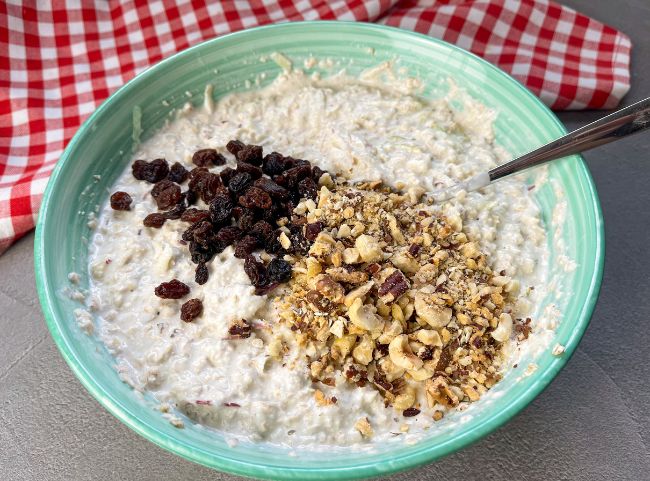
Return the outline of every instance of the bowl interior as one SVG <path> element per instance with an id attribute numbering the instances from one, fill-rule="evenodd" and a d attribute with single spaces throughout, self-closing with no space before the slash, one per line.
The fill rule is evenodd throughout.
<path id="1" fill-rule="evenodd" d="M 467 93 L 498 112 L 495 124 L 497 142 L 515 156 L 565 133 L 555 116 L 524 88 L 501 71 L 462 50 L 424 36 L 376 25 L 329 22 L 304 22 L 253 29 L 206 42 L 162 62 L 134 79 L 110 98 L 86 122 L 66 149 L 48 185 L 37 227 L 36 266 L 38 290 L 48 325 L 61 351 L 78 378 L 105 407 L 134 430 L 159 445 L 189 459 L 227 471 L 259 477 L 293 479 L 337 479 L 377 475 L 421 464 L 452 452 L 497 428 L 530 402 L 556 374 L 572 353 L 589 321 L 601 281 L 603 253 L 602 218 L 594 186 L 582 159 L 576 155 L 550 165 L 545 175 L 554 182 L 534 190 L 549 236 L 551 274 L 556 287 L 544 303 L 554 302 L 559 310 L 559 322 L 554 341 L 567 346 L 565 356 L 553 357 L 548 349 L 533 356 L 538 369 L 528 377 L 512 374 L 499 383 L 488 403 L 473 411 L 471 420 L 459 416 L 460 423 L 446 423 L 426 440 L 415 445 L 394 444 L 363 452 L 346 451 L 336 454 L 336 464 L 325 452 L 299 451 L 290 454 L 287 448 L 262 444 L 228 446 L 220 434 L 187 421 L 185 429 L 174 428 L 155 410 L 152 400 L 136 393 L 120 380 L 114 368 L 115 363 L 99 341 L 81 332 L 74 320 L 73 311 L 80 306 L 66 296 L 67 276 L 72 270 L 81 274 L 80 288 L 88 287 L 87 260 L 89 231 L 88 216 L 107 200 L 110 187 L 128 163 L 135 142 L 148 136 L 185 103 L 201 104 L 206 84 L 212 84 L 215 99 L 231 91 L 255 88 L 261 73 L 267 74 L 258 84 L 267 85 L 281 69 L 268 55 L 280 51 L 301 69 L 306 58 L 331 59 L 332 68 L 321 64 L 305 70 L 327 73 L 343 68 L 353 75 L 389 59 L 406 75 L 419 77 L 426 87 L 424 96 L 437 97 L 448 91 L 450 78 Z M 566 219 L 558 225 L 552 221 L 560 191 L 566 199 Z M 577 267 L 569 273 L 558 267 L 557 258 L 564 254 L 575 262 Z M 540 173 L 531 172 L 528 180 L 533 183 Z"/>

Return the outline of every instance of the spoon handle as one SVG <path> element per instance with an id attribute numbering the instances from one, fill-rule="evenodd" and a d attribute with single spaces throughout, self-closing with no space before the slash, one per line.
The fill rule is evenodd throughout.
<path id="1" fill-rule="evenodd" d="M 632 105 L 617 111 L 570 133 L 539 148 L 502 165 L 496 167 L 488 172 L 489 180 L 493 181 L 514 173 L 545 162 L 581 152 L 597 147 L 650 128 L 650 98 L 646 98 Z"/>

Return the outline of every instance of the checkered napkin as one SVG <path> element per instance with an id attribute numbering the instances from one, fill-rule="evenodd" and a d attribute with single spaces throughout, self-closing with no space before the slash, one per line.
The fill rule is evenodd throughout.
<path id="1" fill-rule="evenodd" d="M 276 22 L 317 19 L 330 19 L 376 22 L 412 30 L 446 40 L 479 55 L 510 73 L 554 109 L 614 108 L 629 88 L 629 60 L 631 43 L 626 35 L 568 8 L 546 0 L 271 0 L 204 2 L 197 0 L 156 1 L 96 0 L 67 1 L 3 0 L 0 4 L 0 253 L 18 238 L 33 228 L 43 192 L 49 176 L 64 147 L 80 125 L 98 105 L 121 85 L 157 61 L 204 40 L 249 27 Z"/>

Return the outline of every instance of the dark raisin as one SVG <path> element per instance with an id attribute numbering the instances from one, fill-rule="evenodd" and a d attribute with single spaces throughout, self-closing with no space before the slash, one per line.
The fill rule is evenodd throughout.
<path id="1" fill-rule="evenodd" d="M 304 231 L 304 235 L 306 239 L 310 241 L 314 241 L 317 237 L 319 233 L 323 230 L 324 226 L 323 222 L 317 220 L 317 222 L 306 224 Z"/>
<path id="2" fill-rule="evenodd" d="M 284 175 L 285 174 L 280 174 L 278 175 L 274 175 L 272 178 L 273 181 L 279 185 L 283 187 L 288 188 L 288 184 L 287 179 Z"/>
<path id="3" fill-rule="evenodd" d="M 196 222 L 187 228 L 183 233 L 181 237 L 183 241 L 189 242 L 193 240 L 193 233 L 195 229 L 199 227 L 202 223 L 204 219 L 203 219 Z"/>
<path id="4" fill-rule="evenodd" d="M 204 149 L 194 152 L 192 158 L 192 162 L 199 167 L 204 167 L 206 168 L 212 165 L 212 158 L 217 152 L 213 149 Z"/>
<path id="5" fill-rule="evenodd" d="M 201 220 L 207 220 L 210 216 L 210 212 L 207 210 L 203 210 L 195 208 L 189 208 L 183 213 L 180 219 L 185 222 L 195 223 Z"/>
<path id="6" fill-rule="evenodd" d="M 190 241 L 189 248 L 191 255 L 191 259 L 196 265 L 202 262 L 206 263 L 210 261 L 216 253 L 222 252 L 223 248 L 220 247 L 218 243 L 213 243 L 206 247 L 202 246 L 194 241 Z"/>
<path id="7" fill-rule="evenodd" d="M 238 140 L 232 140 L 227 143 L 226 148 L 231 154 L 236 155 L 239 151 L 245 147 L 244 143 Z"/>
<path id="8" fill-rule="evenodd" d="M 176 161 L 171 167 L 168 175 L 168 179 L 176 183 L 180 184 L 184 182 L 188 178 L 189 174 L 187 170 L 183 165 Z"/>
<path id="9" fill-rule="evenodd" d="M 232 167 L 226 167 L 219 174 L 224 186 L 228 186 L 230 181 L 235 174 L 236 174 L 236 170 L 231 168 Z"/>
<path id="10" fill-rule="evenodd" d="M 301 200 L 304 197 L 297 191 L 297 187 L 295 190 L 291 191 L 291 196 L 290 201 L 293 205 L 292 209 L 298 204 L 299 204 Z"/>
<path id="11" fill-rule="evenodd" d="M 181 306 L 181 319 L 185 322 L 191 322 L 195 318 L 201 315 L 203 309 L 203 305 L 201 300 L 197 299 L 190 299 Z"/>
<path id="12" fill-rule="evenodd" d="M 151 192 L 151 194 L 157 204 L 159 209 L 164 210 L 168 209 L 175 205 L 180 201 L 182 196 L 180 186 L 169 180 L 165 179 L 155 184 Z"/>
<path id="13" fill-rule="evenodd" d="M 163 214 L 167 219 L 171 220 L 175 220 L 180 219 L 182 215 L 186 209 L 185 203 L 181 201 L 175 206 L 170 210 L 166 212 Z"/>
<path id="14" fill-rule="evenodd" d="M 278 203 L 273 203 L 270 208 L 262 211 L 261 214 L 261 218 L 266 221 L 275 226 L 277 220 L 282 217 L 286 216 L 286 210 L 283 205 L 277 204 Z"/>
<path id="15" fill-rule="evenodd" d="M 195 152 L 192 157 L 192 162 L 196 165 L 200 167 L 207 167 L 212 165 L 219 166 L 224 165 L 226 161 L 225 157 L 217 152 L 215 149 L 202 149 Z"/>
<path id="16" fill-rule="evenodd" d="M 276 288 L 279 284 L 278 282 L 274 282 L 263 286 L 259 286 L 255 288 L 254 294 L 260 296 L 268 294 L 270 292 Z"/>
<path id="17" fill-rule="evenodd" d="M 161 298 L 166 299 L 179 299 L 183 297 L 188 294 L 190 290 L 188 286 L 182 282 L 176 279 L 172 279 L 172 280 L 168 282 L 164 282 L 155 288 L 155 295 Z"/>
<path id="18" fill-rule="evenodd" d="M 206 168 L 202 167 L 195 167 L 190 173 L 190 181 L 189 185 L 190 190 L 200 193 L 208 187 L 213 189 L 222 184 L 220 176 L 211 172 Z M 207 185 L 210 184 L 216 184 L 217 185 Z M 214 179 L 215 176 L 218 180 Z"/>
<path id="19" fill-rule="evenodd" d="M 227 226 L 222 228 L 217 232 L 215 236 L 215 240 L 218 244 L 224 248 L 233 244 L 236 240 L 240 238 L 243 232 L 237 227 L 233 226 Z"/>
<path id="20" fill-rule="evenodd" d="M 250 175 L 252 179 L 259 179 L 263 174 L 262 169 L 254 165 L 243 162 L 239 161 L 241 162 L 237 162 L 237 166 L 236 171 L 239 172 L 245 172 Z"/>
<path id="21" fill-rule="evenodd" d="M 244 259 L 252 253 L 258 246 L 258 240 L 254 237 L 250 235 L 246 235 L 237 241 L 235 245 L 235 250 L 234 254 L 236 258 Z"/>
<path id="22" fill-rule="evenodd" d="M 256 187 L 250 187 L 245 191 L 244 195 L 239 197 L 239 204 L 244 207 L 249 208 L 268 209 L 271 207 L 272 203 L 271 197 L 267 193 L 260 189 Z"/>
<path id="23" fill-rule="evenodd" d="M 161 228 L 164 224 L 167 219 L 164 214 L 158 213 L 153 213 L 146 216 L 143 221 L 144 226 L 148 227 L 157 228 Z"/>
<path id="24" fill-rule="evenodd" d="M 285 166 L 285 170 L 287 170 L 296 166 L 297 159 L 292 158 L 294 157 L 289 156 L 285 156 L 284 158 Z"/>
<path id="25" fill-rule="evenodd" d="M 418 415 L 419 413 L 420 415 L 420 410 L 416 408 L 412 407 L 403 411 L 403 416 L 406 417 L 413 417 Z"/>
<path id="26" fill-rule="evenodd" d="M 252 178 L 249 173 L 243 172 L 238 172 L 231 178 L 228 184 L 228 188 L 230 192 L 237 195 L 244 192 L 244 190 L 248 187 L 252 180 Z"/>
<path id="27" fill-rule="evenodd" d="M 293 166 L 291 167 L 302 167 L 304 166 L 311 167 L 311 163 L 307 160 L 301 159 L 293 159 L 292 157 Z"/>
<path id="28" fill-rule="evenodd" d="M 384 296 L 388 294 L 392 294 L 392 300 L 395 300 L 403 294 L 409 289 L 410 285 L 408 280 L 400 270 L 396 270 L 390 275 L 386 279 L 379 288 L 378 292 L 379 296 Z"/>
<path id="29" fill-rule="evenodd" d="M 264 264 L 256 260 L 254 256 L 250 255 L 246 257 L 244 264 L 244 269 L 250 280 L 253 285 L 257 287 L 267 285 L 267 273 Z"/>
<path id="30" fill-rule="evenodd" d="M 247 145 L 237 151 L 235 155 L 238 161 L 250 164 L 257 166 L 261 166 L 263 159 L 263 150 L 261 146 L 251 145 Z"/>
<path id="31" fill-rule="evenodd" d="M 197 193 L 205 203 L 209 203 L 220 191 L 220 189 L 223 185 L 220 176 L 210 172 L 206 169 L 200 168 L 192 170 L 192 178 L 189 184 L 189 188 Z"/>
<path id="32" fill-rule="evenodd" d="M 204 284 L 208 281 L 209 273 L 208 268 L 204 262 L 200 262 L 197 266 L 195 272 L 195 282 L 200 285 Z"/>
<path id="33" fill-rule="evenodd" d="M 321 169 L 321 168 L 317 166 L 313 166 L 312 169 L 312 178 L 317 184 L 323 174 L 327 173 L 328 172 Z"/>
<path id="34" fill-rule="evenodd" d="M 304 198 L 312 199 L 316 199 L 318 195 L 319 189 L 317 183 L 313 179 L 308 177 L 302 180 L 298 184 L 298 191 L 300 195 Z"/>
<path id="35" fill-rule="evenodd" d="M 283 173 L 282 176 L 284 179 L 284 185 L 288 188 L 292 190 L 296 189 L 300 181 L 311 176 L 311 167 L 308 165 L 299 165 L 288 170 Z"/>
<path id="36" fill-rule="evenodd" d="M 242 207 L 237 207 L 240 211 L 239 216 L 238 214 L 237 222 L 240 228 L 245 232 L 249 232 L 255 223 L 257 219 L 256 214 L 254 210 Z"/>
<path id="37" fill-rule="evenodd" d="M 130 206 L 132 202 L 131 196 L 127 192 L 118 191 L 111 195 L 110 202 L 111 208 L 115 210 L 126 211 L 130 210 Z"/>
<path id="38" fill-rule="evenodd" d="M 164 159 L 156 159 L 150 162 L 142 160 L 136 160 L 132 165 L 132 175 L 138 180 L 143 180 L 152 183 L 156 183 L 166 178 L 169 172 L 169 167 L 167 161 Z"/>
<path id="39" fill-rule="evenodd" d="M 270 176 L 279 175 L 287 169 L 291 167 L 282 154 L 275 152 L 266 155 L 263 160 L 262 169 L 264 173 Z"/>
<path id="40" fill-rule="evenodd" d="M 265 249 L 267 253 L 274 254 L 280 253 L 283 249 L 279 241 L 279 237 L 282 232 L 280 229 L 276 229 L 267 241 L 265 245 Z"/>
<path id="41" fill-rule="evenodd" d="M 214 234 L 213 227 L 211 223 L 207 221 L 201 221 L 192 231 L 192 240 L 198 244 L 202 247 L 207 249 L 210 248 L 213 241 Z"/>
<path id="42" fill-rule="evenodd" d="M 282 259 L 278 258 L 273 258 L 270 262 L 267 268 L 268 276 L 270 281 L 285 282 L 291 279 L 292 271 L 292 266 L 286 261 Z"/>
<path id="43" fill-rule="evenodd" d="M 252 186 L 259 188 L 270 195 L 271 197 L 282 200 L 286 200 L 290 197 L 289 191 L 272 180 L 267 177 L 256 179 Z"/>
<path id="44" fill-rule="evenodd" d="M 220 153 L 217 153 L 216 157 L 213 160 L 213 164 L 216 166 L 222 166 L 226 164 L 228 162 L 227 161 L 224 155 Z"/>
<path id="45" fill-rule="evenodd" d="M 196 167 L 189 171 L 189 177 L 192 181 L 193 180 L 205 174 L 210 172 L 207 168 L 201 167 Z"/>
<path id="46" fill-rule="evenodd" d="M 253 225 L 249 231 L 249 235 L 256 237 L 260 245 L 266 245 L 269 239 L 273 234 L 273 228 L 271 224 L 264 220 L 260 220 Z"/>
<path id="47" fill-rule="evenodd" d="M 290 200 L 283 204 L 282 203 L 283 210 L 284 208 L 283 212 L 288 216 L 289 215 L 293 215 L 295 208 L 299 202 L 299 200 L 296 201 Z"/>
<path id="48" fill-rule="evenodd" d="M 185 202 L 186 206 L 190 206 L 195 204 L 198 199 L 198 198 L 197 194 L 193 191 L 188 189 L 188 190 L 183 193 L 183 195 Z"/>
<path id="49" fill-rule="evenodd" d="M 232 202 L 229 196 L 218 194 L 210 203 L 210 211 L 212 222 L 218 225 L 227 224 L 230 222 L 233 206 Z"/>

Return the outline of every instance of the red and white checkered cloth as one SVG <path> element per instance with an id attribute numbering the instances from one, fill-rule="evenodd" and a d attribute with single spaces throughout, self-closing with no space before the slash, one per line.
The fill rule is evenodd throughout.
<path id="1" fill-rule="evenodd" d="M 631 45 L 628 37 L 614 29 L 563 6 L 544 0 L 292 0 L 211 1 L 208 6 L 200 0 L 152 1 L 56 0 L 39 2 L 35 0 L 0 0 L 0 253 L 18 238 L 33 228 L 43 192 L 52 169 L 67 143 L 80 125 L 99 104 L 121 85 L 157 61 L 204 40 L 243 28 L 276 22 L 316 19 L 333 19 L 378 22 L 419 32 L 443 39 L 478 54 L 513 75 L 554 109 L 613 108 L 629 89 L 629 61 Z"/>

